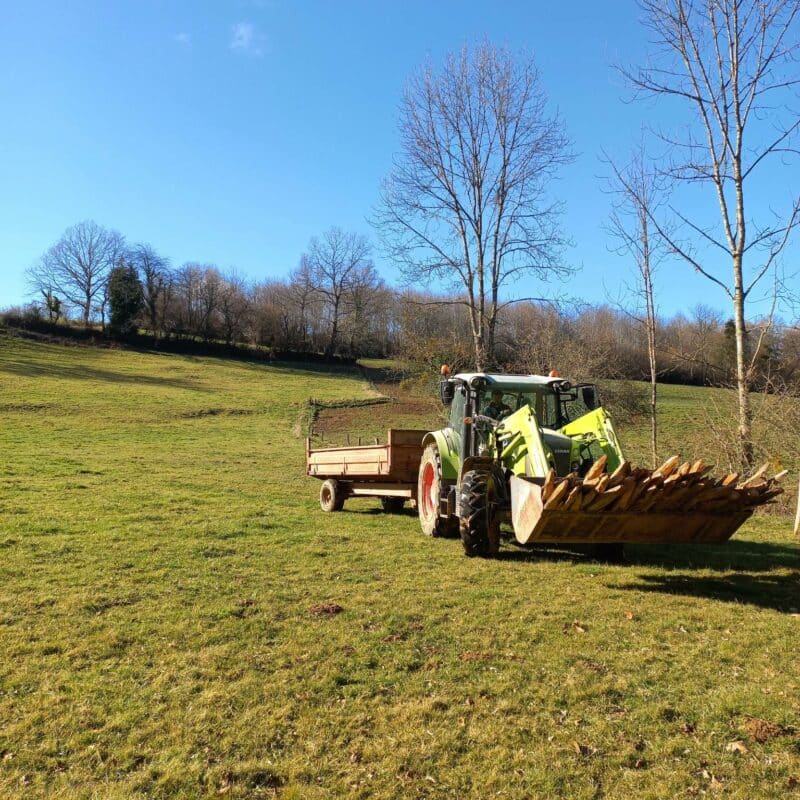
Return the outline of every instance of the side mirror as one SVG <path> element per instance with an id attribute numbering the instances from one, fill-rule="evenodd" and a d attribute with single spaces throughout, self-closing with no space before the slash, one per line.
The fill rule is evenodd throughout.
<path id="1" fill-rule="evenodd" d="M 594 386 L 585 386 L 581 388 L 581 394 L 583 402 L 589 410 L 595 410 L 598 406 L 596 393 Z"/>
<path id="2" fill-rule="evenodd" d="M 442 403 L 446 406 L 450 405 L 454 398 L 456 385 L 451 381 L 445 380 L 440 383 L 440 394 Z"/>

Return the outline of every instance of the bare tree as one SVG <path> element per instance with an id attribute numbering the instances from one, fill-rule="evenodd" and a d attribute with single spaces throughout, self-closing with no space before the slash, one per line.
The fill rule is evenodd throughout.
<path id="1" fill-rule="evenodd" d="M 175 290 L 173 302 L 172 315 L 174 319 L 172 326 L 177 333 L 190 336 L 203 335 L 205 322 L 204 311 L 204 305 L 202 301 L 203 285 L 208 267 L 197 263 L 186 263 L 177 270 L 175 278 Z"/>
<path id="2" fill-rule="evenodd" d="M 735 327 L 736 373 L 739 407 L 738 433 L 743 468 L 750 469 L 753 462 L 752 411 L 748 392 L 755 354 L 747 351 L 746 302 L 757 285 L 773 271 L 790 235 L 800 220 L 800 196 L 795 197 L 787 210 L 757 224 L 752 218 L 752 206 L 746 204 L 746 193 L 768 161 L 798 155 L 794 143 L 800 119 L 789 106 L 800 83 L 795 70 L 800 43 L 797 28 L 799 0 L 638 0 L 657 53 L 655 61 L 636 71 L 622 70 L 636 89 L 645 95 L 667 97 L 685 104 L 693 122 L 676 134 L 661 134 L 673 151 L 667 173 L 679 183 L 708 187 L 719 214 L 719 224 L 708 226 L 700 214 L 691 219 L 678 209 L 673 210 L 686 237 L 677 234 L 667 236 L 672 250 L 697 272 L 722 289 L 732 302 Z M 720 255 L 730 271 L 727 279 L 712 254 Z"/>
<path id="3" fill-rule="evenodd" d="M 197 331 L 207 343 L 215 337 L 216 325 L 220 309 L 220 305 L 224 286 L 222 277 L 217 268 L 211 265 L 203 266 L 197 289 L 197 308 L 199 312 L 198 327 Z"/>
<path id="4" fill-rule="evenodd" d="M 40 260 L 26 271 L 27 283 L 33 291 L 42 297 L 41 305 L 46 312 L 50 322 L 57 322 L 60 316 L 68 312 L 58 295 L 57 281 L 50 264 L 46 263 L 44 259 Z"/>
<path id="5" fill-rule="evenodd" d="M 79 308 L 84 326 L 88 326 L 93 312 L 98 309 L 104 317 L 106 284 L 110 270 L 118 262 L 124 251 L 124 238 L 118 232 L 106 229 L 91 220 L 87 220 L 68 228 L 59 241 L 43 255 L 38 265 L 29 270 L 29 280 L 38 286 L 43 276 L 47 276 L 51 291 L 60 294 L 72 305 Z"/>
<path id="6" fill-rule="evenodd" d="M 399 263 L 409 281 L 429 283 L 433 279 L 444 279 L 459 295 L 450 302 L 467 306 L 472 334 L 476 367 L 481 369 L 493 362 L 498 314 L 511 300 L 500 297 L 523 278 L 533 275 L 543 278 L 568 272 L 560 257 L 565 241 L 559 227 L 560 205 L 549 198 L 549 184 L 560 167 L 571 160 L 568 140 L 558 115 L 549 115 L 537 68 L 531 58 L 516 58 L 508 51 L 486 43 L 449 55 L 440 72 L 429 66 L 411 78 L 402 99 L 400 117 L 401 154 L 384 185 L 375 221 L 390 256 Z"/>
<path id="7" fill-rule="evenodd" d="M 164 317 L 167 299 L 173 279 L 171 272 L 169 259 L 162 257 L 150 244 L 137 244 L 130 248 L 128 259 L 137 269 L 142 284 L 143 292 L 144 312 L 148 321 L 149 327 L 155 338 L 164 330 Z"/>
<path id="8" fill-rule="evenodd" d="M 243 338 L 251 308 L 246 285 L 244 279 L 233 271 L 223 278 L 218 304 L 222 331 L 226 345 L 230 345 L 235 341 Z"/>
<path id="9" fill-rule="evenodd" d="M 339 228 L 333 226 L 320 237 L 313 237 L 310 242 L 308 252 L 302 256 L 301 270 L 307 274 L 310 284 L 318 295 L 324 298 L 327 312 L 329 316 L 329 335 L 325 350 L 326 357 L 331 357 L 335 352 L 339 342 L 340 329 L 346 296 L 357 283 L 363 280 L 365 273 L 375 270 L 369 260 L 370 249 L 366 238 L 358 234 L 345 232 Z"/>
<path id="10" fill-rule="evenodd" d="M 308 264 L 305 260 L 301 260 L 300 266 L 290 274 L 288 287 L 290 304 L 296 314 L 300 330 L 300 350 L 309 350 L 309 316 L 318 304 L 319 299 L 313 285 L 309 271 Z"/>
<path id="11" fill-rule="evenodd" d="M 344 298 L 344 327 L 348 341 L 348 351 L 351 356 L 365 355 L 360 351 L 368 345 L 371 332 L 371 322 L 379 317 L 380 303 L 384 286 L 382 279 L 371 263 L 366 263 L 355 271 Z"/>
<path id="12" fill-rule="evenodd" d="M 658 374 L 657 357 L 657 319 L 653 277 L 655 269 L 666 251 L 665 240 L 655 229 L 651 221 L 661 203 L 663 187 L 659 185 L 658 177 L 649 166 L 643 145 L 639 145 L 628 164 L 622 167 L 606 157 L 606 162 L 613 172 L 607 186 L 614 196 L 608 227 L 609 232 L 619 243 L 618 252 L 633 257 L 636 280 L 633 293 L 638 300 L 637 308 L 629 312 L 645 331 L 650 381 L 651 456 L 654 470 L 658 466 L 657 385 Z"/>

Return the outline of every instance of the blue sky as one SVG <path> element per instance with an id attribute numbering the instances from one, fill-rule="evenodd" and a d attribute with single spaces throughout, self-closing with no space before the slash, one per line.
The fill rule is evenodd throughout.
<path id="1" fill-rule="evenodd" d="M 610 203 L 597 178 L 605 169 L 597 158 L 602 149 L 623 157 L 646 117 L 670 121 L 673 109 L 622 102 L 627 92 L 611 63 L 642 58 L 645 44 L 633 0 L 553 2 L 291 2 L 283 0 L 80 2 L 6 1 L 0 31 L 0 286 L 0 307 L 21 301 L 27 293 L 22 272 L 72 223 L 88 218 L 121 231 L 132 241 L 148 241 L 177 264 L 192 260 L 218 264 L 252 278 L 282 276 L 296 265 L 311 236 L 334 224 L 375 237 L 366 222 L 397 147 L 396 114 L 401 91 L 408 74 L 427 59 L 439 62 L 445 52 L 482 37 L 534 53 L 553 107 L 561 112 L 578 156 L 553 189 L 566 203 L 565 228 L 576 244 L 566 255 L 583 270 L 572 285 L 550 287 L 555 292 L 601 301 L 625 279 L 626 262 L 610 253 L 603 227 Z M 660 307 L 667 314 L 701 302 L 723 308 L 725 297 L 679 265 L 661 270 Z M 390 265 L 376 259 L 389 281 L 398 280 Z"/>

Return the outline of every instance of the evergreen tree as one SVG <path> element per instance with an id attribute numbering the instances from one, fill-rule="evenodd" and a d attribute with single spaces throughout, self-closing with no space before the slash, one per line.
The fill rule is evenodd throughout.
<path id="1" fill-rule="evenodd" d="M 108 298 L 110 310 L 109 332 L 114 338 L 123 338 L 136 331 L 136 319 L 143 307 L 144 302 L 142 285 L 135 268 L 121 260 L 109 275 L 108 290 Z"/>

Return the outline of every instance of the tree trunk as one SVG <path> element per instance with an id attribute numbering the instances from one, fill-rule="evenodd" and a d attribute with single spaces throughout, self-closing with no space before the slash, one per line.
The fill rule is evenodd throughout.
<path id="1" fill-rule="evenodd" d="M 658 385 L 656 381 L 655 347 L 650 351 L 650 452 L 653 459 L 653 470 L 658 466 L 658 422 L 656 414 L 658 403 Z"/>
<path id="2" fill-rule="evenodd" d="M 478 372 L 482 372 L 485 368 L 485 355 L 484 334 L 482 329 L 473 332 L 475 355 L 475 370 Z"/>
<path id="3" fill-rule="evenodd" d="M 657 445 L 657 368 L 655 342 L 655 333 L 653 321 L 648 321 L 648 350 L 650 369 L 651 392 L 650 403 L 651 427 L 651 451 L 653 470 L 658 466 Z"/>
<path id="4" fill-rule="evenodd" d="M 340 304 L 340 298 L 336 296 L 333 306 L 333 315 L 331 333 L 328 345 L 325 352 L 326 358 L 331 359 L 334 355 L 338 337 L 339 310 Z"/>
<path id="5" fill-rule="evenodd" d="M 739 410 L 739 425 L 738 432 L 741 455 L 741 466 L 746 475 L 752 468 L 754 459 L 752 437 L 752 413 L 749 392 L 749 377 L 746 363 L 747 357 L 746 326 L 745 319 L 743 282 L 742 275 L 742 258 L 741 254 L 735 254 L 733 261 L 735 292 L 734 293 L 734 313 L 736 356 L 736 376 Z"/>
<path id="6" fill-rule="evenodd" d="M 651 267 L 651 249 L 648 220 L 646 213 L 640 211 L 639 217 L 642 233 L 642 260 L 641 265 L 642 281 L 645 303 L 645 319 L 651 387 L 650 409 L 651 425 L 651 453 L 653 469 L 658 466 L 657 445 L 657 369 L 656 346 L 656 319 L 653 282 Z"/>

